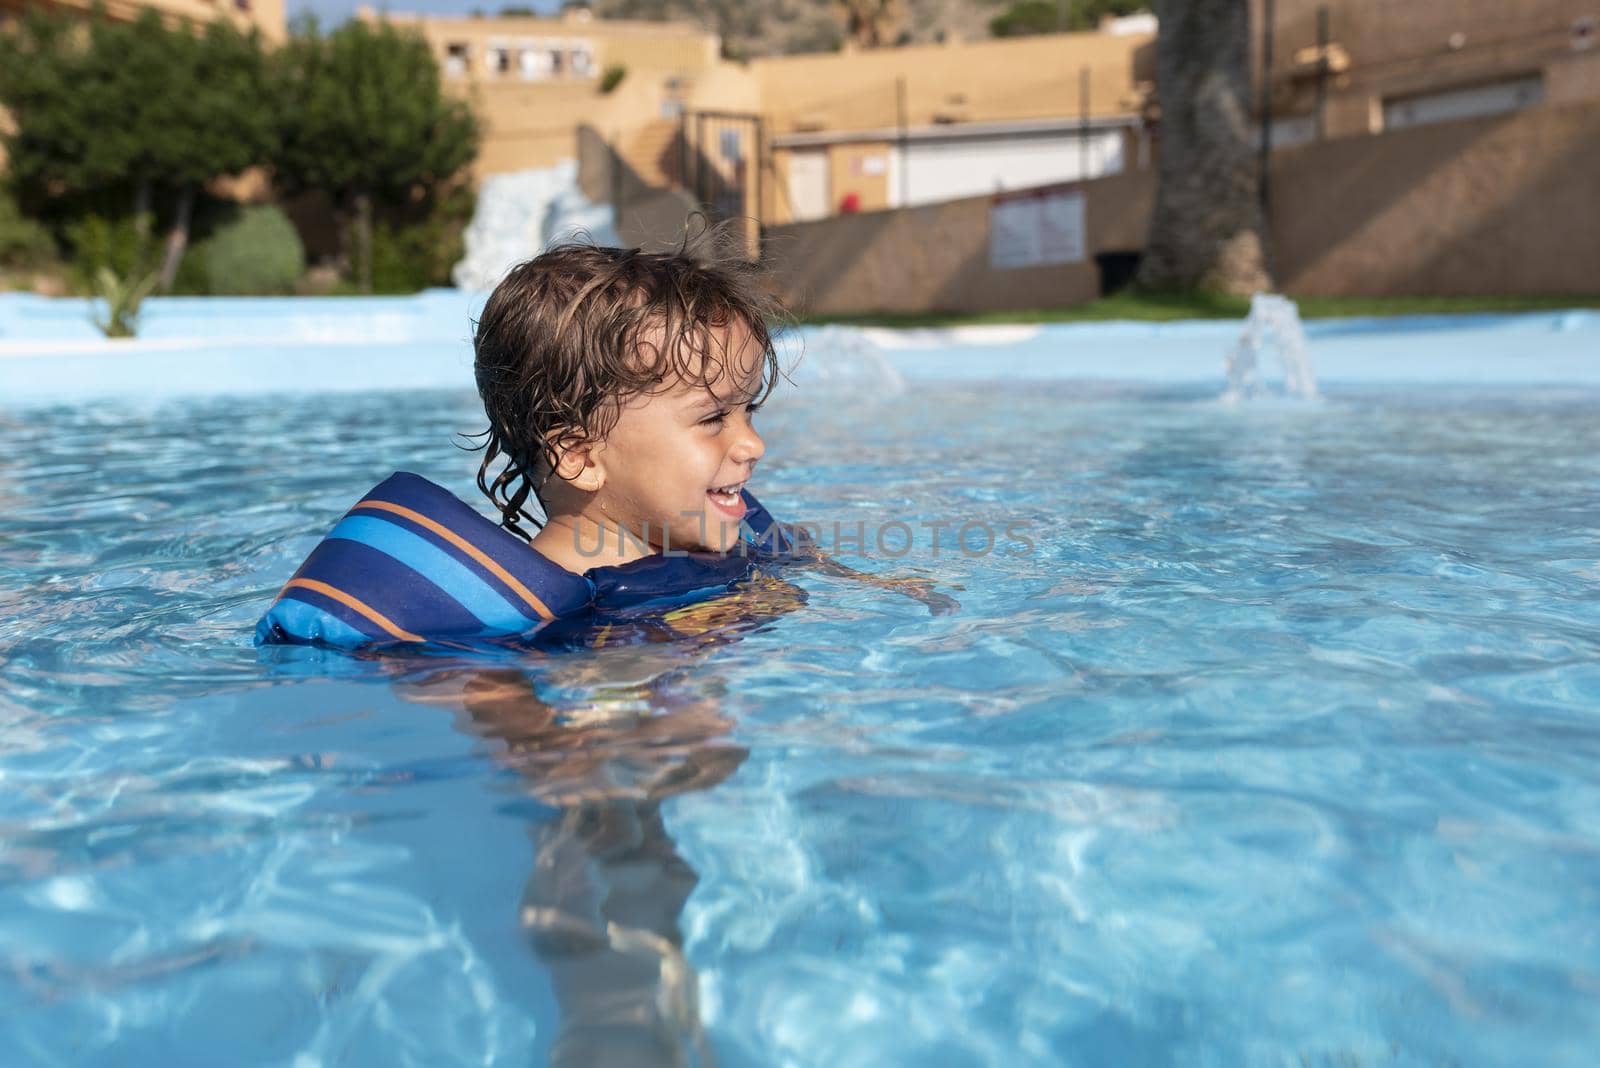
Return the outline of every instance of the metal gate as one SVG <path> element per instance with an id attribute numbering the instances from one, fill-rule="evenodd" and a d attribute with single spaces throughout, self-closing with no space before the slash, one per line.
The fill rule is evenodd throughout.
<path id="1" fill-rule="evenodd" d="M 681 118 L 679 180 L 714 221 L 743 220 L 747 244 L 753 255 L 759 255 L 764 203 L 764 181 L 768 160 L 764 121 L 756 114 L 716 111 L 686 111 Z"/>

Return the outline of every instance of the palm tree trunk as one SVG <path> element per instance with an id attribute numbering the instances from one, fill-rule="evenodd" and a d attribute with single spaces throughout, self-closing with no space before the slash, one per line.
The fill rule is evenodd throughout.
<path id="1" fill-rule="evenodd" d="M 1160 105 L 1160 145 L 1159 182 L 1151 230 L 1139 276 L 1140 286 L 1154 290 L 1201 290 L 1243 294 L 1270 289 L 1265 221 L 1259 199 L 1259 182 L 1250 108 L 1249 7 L 1247 0 L 1155 0 L 1160 29 L 1157 44 L 1157 87 Z"/>
<path id="2" fill-rule="evenodd" d="M 370 194 L 363 191 L 355 195 L 355 265 L 358 283 L 361 293 L 371 294 L 373 287 L 372 253 L 373 249 L 373 221 L 372 200 Z"/>
<path id="3" fill-rule="evenodd" d="M 142 258 L 146 250 L 142 247 L 149 236 L 151 226 L 152 196 L 151 181 L 146 177 L 142 177 L 136 182 L 134 201 L 134 225 L 135 233 L 141 247 L 139 253 Z"/>
<path id="4" fill-rule="evenodd" d="M 174 219 L 166 239 L 159 283 L 160 292 L 166 293 L 171 291 L 189 242 L 190 228 L 196 192 L 193 186 L 187 186 L 180 192 Z"/>

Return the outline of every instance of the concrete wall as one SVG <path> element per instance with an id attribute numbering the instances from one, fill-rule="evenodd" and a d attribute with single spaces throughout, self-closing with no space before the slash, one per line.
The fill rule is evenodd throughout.
<path id="1" fill-rule="evenodd" d="M 1600 294 L 1600 101 L 1540 107 L 1505 116 L 1431 125 L 1371 137 L 1324 142 L 1282 152 L 1275 157 L 1271 219 L 1280 288 L 1292 293 L 1331 295 L 1453 295 Z"/>
<path id="2" fill-rule="evenodd" d="M 577 154 L 579 129 L 588 125 L 625 148 L 644 130 L 661 123 L 662 85 L 645 77 L 632 75 L 610 94 L 601 94 L 593 80 L 549 83 L 491 82 L 456 83 L 450 87 L 469 98 L 485 129 L 474 171 L 477 177 L 549 166 Z"/>
<path id="3" fill-rule="evenodd" d="M 469 98 L 483 126 L 483 139 L 473 168 L 477 177 L 553 165 L 576 154 L 576 132 L 580 123 L 596 120 L 607 109 L 592 84 L 472 86 Z"/>
<path id="4" fill-rule="evenodd" d="M 474 170 L 477 176 L 551 166 L 578 153 L 578 129 L 585 124 L 623 145 L 670 109 L 685 104 L 698 85 L 709 80 L 721 85 L 718 37 L 687 24 L 587 19 L 575 14 L 549 18 L 519 17 L 469 18 L 380 13 L 363 8 L 362 18 L 383 18 L 421 33 L 438 59 L 447 89 L 470 100 L 484 125 L 484 138 Z M 547 46 L 565 49 L 583 45 L 594 59 L 587 72 L 565 71 L 537 77 L 525 77 L 519 62 L 521 50 Z M 603 73 L 615 65 L 627 70 L 622 83 L 609 94 L 598 90 Z M 490 50 L 498 47 L 512 50 L 512 70 L 496 73 L 489 63 Z M 464 68 L 452 65 L 452 47 L 465 50 Z"/>
<path id="5" fill-rule="evenodd" d="M 411 26 L 421 30 L 444 68 L 452 45 L 465 45 L 468 65 L 462 77 L 477 82 L 522 81 L 517 63 L 509 74 L 494 74 L 487 62 L 488 49 L 496 44 L 516 49 L 533 42 L 587 43 L 595 61 L 584 79 L 595 81 L 609 65 L 625 66 L 630 72 L 691 73 L 719 62 L 718 37 L 685 23 L 590 19 L 574 14 L 552 17 L 453 17 L 377 11 L 364 6 L 359 14 L 366 19 L 384 18 L 397 25 Z M 569 71 L 548 77 L 548 81 L 570 80 L 581 77 Z"/>
<path id="6" fill-rule="evenodd" d="M 1292 294 L 1350 296 L 1600 294 L 1600 102 L 1534 108 L 1507 116 L 1430 125 L 1376 136 L 1330 141 L 1279 152 L 1273 160 L 1271 225 L 1279 288 Z M 1132 172 L 1075 186 L 1086 192 L 1089 261 L 1081 264 L 996 270 L 988 266 L 990 196 L 901 211 L 887 211 L 772 227 L 765 244 L 781 294 L 798 310 L 831 315 L 883 311 L 982 311 L 1070 306 L 1098 295 L 1094 252 L 1143 248 L 1155 191 L 1153 172 Z"/>
<path id="7" fill-rule="evenodd" d="M 765 239 L 766 258 L 783 301 L 799 313 L 844 314 L 869 311 L 980 311 L 1065 306 L 1086 302 L 1098 295 L 1098 272 L 1092 257 L 1095 252 L 1141 248 L 1154 198 L 1155 174 L 1141 171 L 1060 188 L 1082 189 L 1086 196 L 1088 258 L 1084 263 L 996 270 L 989 267 L 989 215 L 992 197 L 977 197 L 904 210 L 865 213 L 770 228 Z"/>
<path id="8" fill-rule="evenodd" d="M 1583 52 L 1571 51 L 1553 60 L 1543 68 L 1545 101 L 1556 104 L 1586 100 L 1600 100 L 1600 49 L 1592 48 Z"/>
<path id="9" fill-rule="evenodd" d="M 1381 132 L 1383 128 L 1383 100 L 1431 91 L 1484 84 L 1530 75 L 1543 75 L 1545 101 L 1556 104 L 1600 97 L 1600 46 L 1575 51 L 1570 30 L 1578 18 L 1600 16 L 1595 0 L 1451 0 L 1447 3 L 1395 3 L 1390 0 L 1275 0 L 1274 63 L 1274 111 L 1278 114 L 1310 114 L 1313 109 L 1317 8 L 1328 6 L 1331 40 L 1348 58 L 1349 70 L 1328 81 L 1327 130 L 1334 137 Z M 1251 0 L 1254 61 L 1259 72 L 1263 0 Z"/>
<path id="10" fill-rule="evenodd" d="M 762 85 L 749 68 L 738 64 L 723 62 L 706 68 L 697 73 L 685 97 L 686 107 L 693 110 L 728 111 L 754 113 L 762 109 Z"/>

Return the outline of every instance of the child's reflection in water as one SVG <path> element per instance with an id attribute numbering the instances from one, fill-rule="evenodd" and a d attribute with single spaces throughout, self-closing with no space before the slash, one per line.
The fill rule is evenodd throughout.
<path id="1" fill-rule="evenodd" d="M 497 743 L 497 758 L 521 772 L 529 794 L 559 811 L 559 816 L 532 826 L 536 862 L 521 904 L 521 922 L 551 979 L 562 1016 L 550 1063 L 562 1066 L 630 1066 L 711 1064 L 696 1005 L 696 979 L 683 957 L 679 915 L 698 877 L 681 857 L 662 820 L 661 801 L 677 794 L 713 787 L 737 770 L 747 751 L 725 739 L 733 723 L 718 709 L 719 682 L 683 675 L 708 653 L 804 604 L 801 590 L 770 576 L 717 599 L 568 636 L 588 650 L 532 655 L 529 668 L 462 666 L 460 661 L 397 681 L 400 696 L 462 711 L 465 728 Z"/>

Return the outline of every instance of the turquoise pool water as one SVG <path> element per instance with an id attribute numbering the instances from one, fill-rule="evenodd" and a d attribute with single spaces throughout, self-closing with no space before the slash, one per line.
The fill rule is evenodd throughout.
<path id="1" fill-rule="evenodd" d="M 760 496 L 777 515 L 870 532 L 859 570 L 925 578 L 961 603 L 951 615 L 853 580 L 800 570 L 721 614 L 681 621 L 686 638 L 550 656 L 364 658 L 250 646 L 251 624 L 294 565 L 362 490 L 397 467 L 430 475 L 470 499 L 472 459 L 449 448 L 452 432 L 477 429 L 471 393 L 413 377 L 391 392 L 320 393 L 274 369 L 244 390 L 191 387 L 108 401 L 94 391 L 171 352 L 86 353 L 106 377 L 21 375 L 0 411 L 0 1053 L 6 1063 L 961 1065 L 1590 1065 L 1600 1034 L 1600 388 L 1560 320 L 1521 332 L 1453 323 L 1321 342 L 1324 401 L 1222 407 L 1215 328 L 1154 336 L 1165 371 L 1140 376 L 1138 332 L 1123 334 L 1127 370 L 1075 374 L 1071 333 L 882 352 L 867 371 L 843 334 L 816 337 L 815 362 L 769 406 Z M 1014 529 L 986 553 L 931 548 L 930 524 Z M 912 550 L 891 559 L 871 533 L 899 519 L 913 527 Z M 1464 373 L 1440 375 L 1453 346 Z"/>

